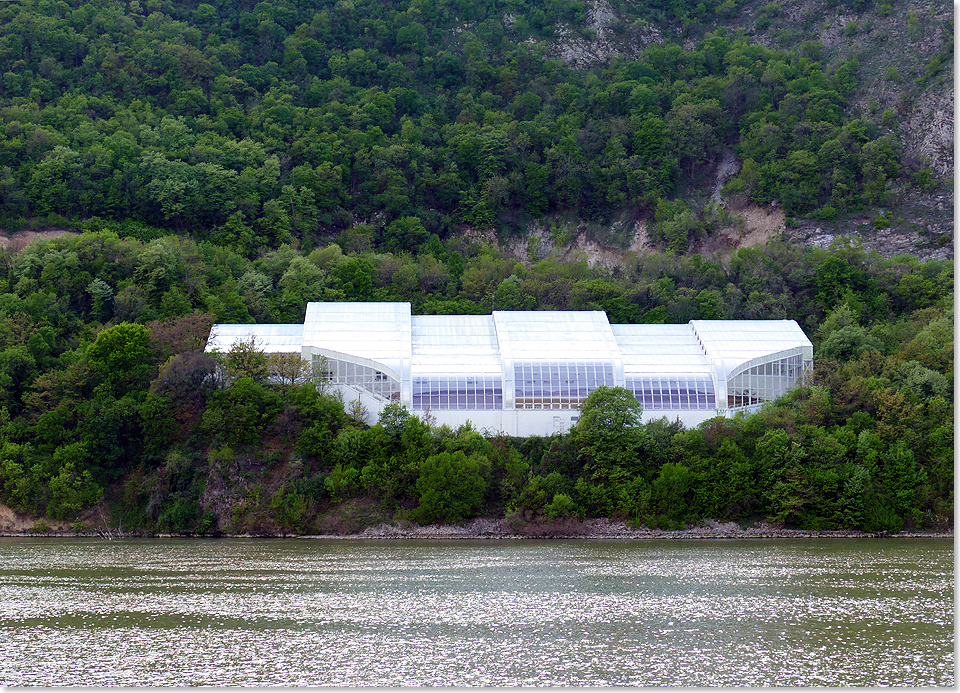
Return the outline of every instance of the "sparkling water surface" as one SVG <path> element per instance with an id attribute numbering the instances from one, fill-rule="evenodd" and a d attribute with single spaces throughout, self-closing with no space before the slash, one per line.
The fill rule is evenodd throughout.
<path id="1" fill-rule="evenodd" d="M 0 686 L 368 685 L 385 686 L 954 686 L 954 548 L 952 539 L 469 541 L 366 541 L 298 539 L 129 539 L 116 541 L 42 538 L 0 539 Z"/>

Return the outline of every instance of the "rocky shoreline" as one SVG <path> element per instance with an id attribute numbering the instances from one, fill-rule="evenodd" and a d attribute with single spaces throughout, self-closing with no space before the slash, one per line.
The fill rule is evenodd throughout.
<path id="1" fill-rule="evenodd" d="M 705 521 L 700 525 L 680 530 L 667 530 L 629 527 L 626 523 L 603 518 L 547 524 L 528 523 L 518 524 L 507 520 L 478 518 L 460 525 L 400 525 L 384 523 L 369 527 L 359 533 L 306 535 L 282 533 L 217 535 L 221 537 L 246 538 L 289 538 L 339 540 L 513 540 L 536 539 L 623 539 L 633 540 L 656 539 L 799 539 L 840 538 L 953 538 L 953 531 L 906 531 L 894 534 L 841 530 L 827 530 L 821 531 L 789 529 L 761 522 L 747 527 L 731 522 Z M 0 531 L 0 537 L 101 537 L 107 539 L 117 539 L 144 536 L 171 538 L 170 534 L 144 535 L 116 530 L 92 532 L 88 530 L 75 532 L 61 530 L 37 531 L 8 531 Z"/>
<path id="2" fill-rule="evenodd" d="M 371 527 L 359 534 L 342 537 L 352 539 L 728 539 L 851 538 L 896 537 L 953 537 L 953 532 L 903 532 L 894 534 L 853 531 L 815 531 L 781 528 L 764 522 L 745 528 L 734 522 L 707 521 L 698 526 L 681 530 L 666 530 L 642 528 L 634 529 L 623 522 L 600 518 L 587 520 L 569 528 L 530 524 L 514 528 L 507 520 L 477 519 L 462 525 L 439 525 L 400 527 L 395 525 L 383 524 Z"/>

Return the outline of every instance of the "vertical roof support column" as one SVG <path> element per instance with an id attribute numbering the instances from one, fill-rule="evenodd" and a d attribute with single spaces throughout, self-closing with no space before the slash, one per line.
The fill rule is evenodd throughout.
<path id="1" fill-rule="evenodd" d="M 615 387 L 625 387 L 625 374 L 622 356 L 618 343 L 609 323 L 606 313 L 602 312 L 596 312 L 597 330 L 602 336 L 604 340 L 608 355 L 612 363 L 614 384 Z"/>
<path id="2" fill-rule="evenodd" d="M 410 303 L 404 303 L 405 311 L 401 311 L 400 322 L 400 377 L 400 403 L 408 409 L 412 411 L 412 377 L 411 373 L 412 361 L 412 323 Z"/>
<path id="3" fill-rule="evenodd" d="M 802 369 L 800 378 L 798 380 L 797 385 L 806 386 L 811 380 L 813 372 L 813 346 L 802 346 Z"/>
<path id="4" fill-rule="evenodd" d="M 515 378 L 513 356 L 509 339 L 506 328 L 500 324 L 498 311 L 491 311 L 501 360 L 503 410 L 515 410 Z"/>

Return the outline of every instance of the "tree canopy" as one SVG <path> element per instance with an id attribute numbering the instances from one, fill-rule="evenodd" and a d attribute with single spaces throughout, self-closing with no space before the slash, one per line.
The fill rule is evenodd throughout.
<path id="1" fill-rule="evenodd" d="M 661 213 L 660 205 L 697 180 L 705 163 L 732 148 L 744 165 L 727 190 L 761 203 L 779 202 L 788 215 L 824 217 L 885 204 L 892 188 L 920 181 L 920 162 L 904 162 L 896 133 L 875 114 L 868 116 L 847 109 L 862 74 L 853 59 L 827 65 L 817 42 L 779 49 L 751 42 L 749 33 L 707 29 L 736 3 L 618 4 L 614 34 L 623 46 L 645 45 L 630 34 L 643 25 L 676 26 L 685 37 L 683 47 L 671 39 L 579 69 L 552 58 L 562 26 L 574 36 L 590 37 L 582 1 L 511 2 L 508 20 L 497 3 L 364 1 L 310 4 L 273 0 L 251 6 L 156 2 L 148 7 L 106 0 L 65 5 L 27 0 L 0 7 L 0 187 L 0 223 L 15 228 L 33 218 L 62 226 L 93 218 L 118 223 L 130 234 L 147 241 L 143 224 L 214 241 L 245 255 L 295 240 L 308 245 L 361 223 L 371 224 L 369 242 L 388 251 L 422 249 L 433 234 L 442 240 L 461 224 L 513 229 L 544 215 L 570 214 L 602 224 L 620 207 L 648 217 L 659 211 L 654 237 L 673 250 L 710 231 L 710 219 L 695 209 Z M 159 291 L 174 266 L 160 250 L 145 269 Z"/>
<path id="2" fill-rule="evenodd" d="M 759 519 L 801 527 L 882 530 L 949 525 L 953 514 L 953 263 L 902 255 L 886 258 L 840 236 L 828 247 L 794 245 L 778 237 L 758 246 L 693 253 L 690 246 L 720 247 L 717 231 L 736 222 L 725 207 L 688 195 L 719 156 L 733 153 L 742 165 L 721 190 L 722 198 L 780 206 L 788 216 L 832 220 L 857 211 L 884 225 L 894 214 L 887 204 L 936 187 L 928 163 L 904 156 L 896 120 L 952 60 L 952 29 L 915 16 L 911 36 L 928 30 L 933 57 L 893 110 L 869 109 L 855 98 L 867 76 L 856 60 L 828 60 L 830 48 L 785 34 L 763 44 L 752 31 L 717 29 L 712 22 L 740 11 L 736 1 L 615 3 L 611 37 L 632 50 L 577 68 L 552 56 L 562 41 L 591 39 L 587 5 L 578 1 L 355 0 L 340 2 L 176 3 L 169 0 L 25 0 L 0 5 L 0 226 L 7 229 L 55 227 L 67 235 L 20 249 L 0 248 L 0 501 L 20 512 L 65 522 L 89 522 L 94 506 L 127 529 L 183 533 L 356 531 L 376 521 L 460 521 L 484 514 L 524 522 L 605 516 L 666 528 L 712 519 Z M 814 341 L 818 362 L 810 384 L 748 416 L 712 420 L 692 430 L 640 408 L 625 390 L 597 390 L 568 434 L 521 440 L 434 425 L 428 413 L 389 407 L 376 425 L 366 425 L 360 404 L 335 398 L 318 370 L 240 342 L 225 355 L 202 351 L 214 323 L 297 323 L 312 301 L 409 301 L 418 314 L 484 314 L 494 309 L 606 311 L 614 323 L 684 323 L 692 319 L 795 319 Z M 618 211 L 643 221 L 660 252 L 625 253 L 615 268 L 560 254 L 579 223 L 625 248 L 613 219 Z M 517 255 L 478 241 L 476 231 L 496 231 L 502 241 L 537 218 L 546 230 Z M 755 26 L 777 23 L 776 2 L 754 14 Z"/>

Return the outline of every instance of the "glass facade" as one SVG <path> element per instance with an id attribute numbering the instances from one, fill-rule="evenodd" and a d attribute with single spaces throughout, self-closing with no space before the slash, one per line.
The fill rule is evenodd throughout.
<path id="1" fill-rule="evenodd" d="M 703 376 L 679 375 L 662 375 L 631 378 L 626 377 L 626 388 L 631 390 L 645 411 L 674 410 L 709 410 L 716 409 L 716 397 L 714 384 L 711 378 Z"/>
<path id="2" fill-rule="evenodd" d="M 515 405 L 517 409 L 576 409 L 599 386 L 614 386 L 613 364 L 609 362 L 595 361 L 527 361 L 514 364 L 515 388 Z"/>
<path id="3" fill-rule="evenodd" d="M 603 311 L 494 311 L 489 315 L 412 315 L 410 303 L 364 302 L 310 303 L 302 325 L 214 325 L 206 349 L 226 354 L 237 341 L 253 341 L 267 353 L 297 353 L 313 361 L 316 373 L 322 373 L 345 402 L 359 400 L 373 420 L 388 402 L 397 402 L 416 412 L 433 411 L 445 425 L 470 420 L 492 430 L 502 430 L 513 435 L 547 435 L 568 427 L 588 396 L 599 387 L 624 385 L 653 419 L 665 415 L 693 426 L 716 415 L 729 415 L 786 394 L 813 365 L 813 345 L 794 320 L 694 320 L 682 325 L 610 324 Z"/>
<path id="4" fill-rule="evenodd" d="M 500 376 L 432 375 L 430 376 L 415 376 L 412 381 L 412 409 L 417 410 L 494 410 L 503 408 L 502 385 Z"/>
<path id="5" fill-rule="evenodd" d="M 399 381 L 376 368 L 344 360 L 329 358 L 314 357 L 314 363 L 324 368 L 326 372 L 321 374 L 331 383 L 335 385 L 345 385 L 368 392 L 385 400 L 400 401 L 400 385 Z"/>
<path id="6" fill-rule="evenodd" d="M 803 354 L 794 354 L 783 358 L 754 365 L 738 372 L 728 379 L 727 392 L 727 406 L 732 409 L 771 401 L 783 395 L 796 384 L 803 371 Z"/>

